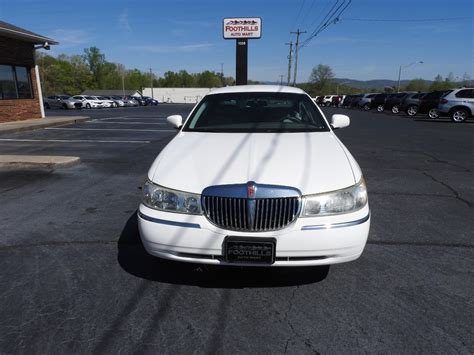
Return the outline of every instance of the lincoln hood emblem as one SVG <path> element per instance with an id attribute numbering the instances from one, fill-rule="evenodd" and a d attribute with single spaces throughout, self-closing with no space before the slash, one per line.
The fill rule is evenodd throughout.
<path id="1" fill-rule="evenodd" d="M 254 223 L 255 219 L 255 211 L 256 205 L 255 196 L 257 189 L 256 183 L 252 181 L 247 183 L 247 198 L 248 196 L 247 205 L 247 211 L 248 223 L 251 228 L 253 228 Z"/>

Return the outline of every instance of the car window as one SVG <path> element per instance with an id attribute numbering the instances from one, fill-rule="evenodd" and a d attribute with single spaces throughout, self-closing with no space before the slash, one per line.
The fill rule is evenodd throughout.
<path id="1" fill-rule="evenodd" d="M 321 114 L 313 102 L 307 95 L 290 93 L 231 93 L 227 94 L 217 94 L 209 95 L 204 98 L 188 120 L 183 130 L 187 131 L 208 132 L 245 132 L 250 133 L 257 132 L 305 132 L 328 131 L 329 129 Z"/>
<path id="2" fill-rule="evenodd" d="M 89 100 L 95 100 L 94 97 L 89 96 L 85 96 L 86 99 Z"/>
<path id="3" fill-rule="evenodd" d="M 458 98 L 473 98 L 473 92 L 474 90 L 470 89 L 464 89 L 459 91 L 454 95 Z"/>

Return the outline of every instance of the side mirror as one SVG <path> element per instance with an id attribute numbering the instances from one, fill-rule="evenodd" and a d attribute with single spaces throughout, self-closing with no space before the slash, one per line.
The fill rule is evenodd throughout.
<path id="1" fill-rule="evenodd" d="M 167 121 L 175 128 L 178 129 L 182 126 L 182 122 L 183 120 L 181 115 L 172 115 L 167 117 Z"/>
<path id="2" fill-rule="evenodd" d="M 330 121 L 331 126 L 333 129 L 337 129 L 346 127 L 350 125 L 350 119 L 347 115 L 337 114 L 333 114 Z"/>

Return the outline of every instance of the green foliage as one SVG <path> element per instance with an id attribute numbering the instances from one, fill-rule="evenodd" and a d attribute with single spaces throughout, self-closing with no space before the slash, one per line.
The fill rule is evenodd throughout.
<path id="1" fill-rule="evenodd" d="M 424 80 L 420 78 L 416 78 L 412 80 L 403 88 L 402 92 L 403 91 L 416 91 L 423 92 L 427 91 L 429 87 L 428 83 Z"/>
<path id="2" fill-rule="evenodd" d="M 105 55 L 96 47 L 84 48 L 84 54 L 71 56 L 61 55 L 55 57 L 37 52 L 37 62 L 39 66 L 44 95 L 61 94 L 75 95 L 89 89 L 122 89 L 122 79 L 126 90 L 136 90 L 141 91 L 145 87 L 149 87 L 153 81 L 153 87 L 218 87 L 236 84 L 233 77 L 222 77 L 220 73 L 216 73 L 212 71 L 204 71 L 200 73 L 188 73 L 185 69 L 178 72 L 166 71 L 162 77 L 158 78 L 147 72 L 143 72 L 137 69 L 127 69 L 121 64 L 112 63 L 107 61 Z"/>

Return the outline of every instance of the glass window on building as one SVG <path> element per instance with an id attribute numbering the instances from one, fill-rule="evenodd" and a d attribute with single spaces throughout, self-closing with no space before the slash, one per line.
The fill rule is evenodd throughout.
<path id="1" fill-rule="evenodd" d="M 16 73 L 16 80 L 17 84 L 18 98 L 22 99 L 31 98 L 33 97 L 32 93 L 32 89 L 30 81 L 29 70 L 25 67 L 17 66 L 15 67 Z"/>
<path id="2" fill-rule="evenodd" d="M 0 99 L 26 99 L 33 98 L 33 93 L 32 89 L 30 76 L 29 72 L 29 68 L 22 66 L 0 65 Z"/>
<path id="3" fill-rule="evenodd" d="M 15 75 L 12 65 L 0 65 L 0 99 L 15 99 L 19 97 L 16 90 Z"/>

